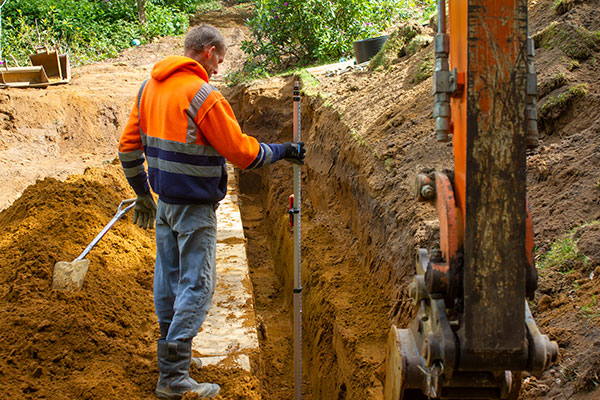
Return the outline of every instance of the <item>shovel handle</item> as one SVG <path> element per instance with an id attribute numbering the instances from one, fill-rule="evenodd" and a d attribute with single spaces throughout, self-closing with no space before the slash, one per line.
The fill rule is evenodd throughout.
<path id="1" fill-rule="evenodd" d="M 74 261 L 78 261 L 84 259 L 85 257 L 102 238 L 111 227 L 128 211 L 135 206 L 136 198 L 128 199 L 122 201 L 119 206 L 115 215 L 96 237 L 92 241 L 84 250 Z M 126 204 L 128 207 L 123 208 Z"/>

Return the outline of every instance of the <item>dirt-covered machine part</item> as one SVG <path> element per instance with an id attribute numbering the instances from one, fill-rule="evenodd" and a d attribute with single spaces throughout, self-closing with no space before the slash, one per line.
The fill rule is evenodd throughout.
<path id="1" fill-rule="evenodd" d="M 532 41 L 528 36 L 527 0 L 448 0 L 448 33 L 446 32 L 446 0 L 438 0 L 438 32 L 434 43 L 436 58 L 433 85 L 435 100 L 436 136 L 439 141 L 453 140 L 455 170 L 451 173 L 436 172 L 418 176 L 416 186 L 417 200 L 435 203 L 440 221 L 440 248 L 430 251 L 419 249 L 417 257 L 417 271 L 409 291 L 416 307 L 416 317 L 408 329 L 391 328 L 387 350 L 385 400 L 424 398 L 457 399 L 508 399 L 518 397 L 522 371 L 540 373 L 557 360 L 558 345 L 539 332 L 525 298 L 532 297 L 538 284 L 533 255 L 533 228 L 526 195 L 526 148 L 535 146 L 537 139 Z"/>

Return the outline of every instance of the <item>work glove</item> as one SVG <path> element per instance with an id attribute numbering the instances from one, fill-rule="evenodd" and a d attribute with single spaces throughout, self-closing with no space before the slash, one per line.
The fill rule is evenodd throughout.
<path id="1" fill-rule="evenodd" d="M 154 226 L 154 222 L 156 213 L 156 205 L 154 200 L 150 192 L 142 195 L 138 195 L 135 204 L 133 214 L 133 223 L 138 225 L 141 228 L 146 229 L 150 226 L 151 230 Z"/>
<path id="2" fill-rule="evenodd" d="M 282 144 L 285 146 L 285 152 L 284 159 L 295 164 L 304 165 L 304 161 L 306 150 L 303 142 L 299 141 L 300 142 L 287 142 Z"/>

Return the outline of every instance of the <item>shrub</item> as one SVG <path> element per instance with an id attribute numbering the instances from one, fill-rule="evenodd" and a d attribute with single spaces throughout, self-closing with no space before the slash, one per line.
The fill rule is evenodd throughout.
<path id="1" fill-rule="evenodd" d="M 213 2 L 215 0 L 155 0 L 152 2 L 164 8 L 172 8 L 186 13 L 191 14 L 195 13 L 200 7 L 207 3 Z"/>
<path id="2" fill-rule="evenodd" d="M 147 3 L 146 14 L 147 22 L 141 28 L 142 35 L 146 38 L 151 38 L 160 36 L 177 35 L 186 32 L 189 24 L 189 20 L 186 14 L 180 12 L 172 6 L 160 6 L 153 3 Z"/>
<path id="3" fill-rule="evenodd" d="M 137 19 L 137 0 L 9 0 L 2 10 L 3 29 L 1 38 L 4 59 L 15 59 L 22 65 L 28 64 L 27 55 L 34 53 L 37 47 L 47 47 L 69 52 L 74 64 L 88 63 L 117 55 L 118 51 L 130 46 L 133 39 L 138 39 L 144 43 L 158 36 L 184 33 L 188 25 L 188 16 L 173 5 L 150 1 L 146 5 L 146 24 L 140 25 Z"/>
<path id="4" fill-rule="evenodd" d="M 407 1 L 393 0 L 378 0 L 374 1 L 360 0 L 254 0 L 256 13 L 248 22 L 254 39 L 243 42 L 242 48 L 260 71 L 285 68 L 291 65 L 302 66 L 317 61 L 323 62 L 337 59 L 351 53 L 353 41 L 379 35 L 389 27 L 391 23 L 397 19 L 405 19 L 420 10 L 431 8 L 432 0 L 411 0 Z"/>

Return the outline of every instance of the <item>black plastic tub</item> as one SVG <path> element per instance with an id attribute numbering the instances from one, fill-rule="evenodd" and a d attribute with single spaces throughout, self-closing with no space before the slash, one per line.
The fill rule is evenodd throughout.
<path id="1" fill-rule="evenodd" d="M 356 60 L 356 63 L 359 64 L 368 61 L 373 57 L 380 51 L 384 44 L 388 39 L 390 35 L 384 35 L 378 37 L 370 38 L 353 42 L 353 46 Z"/>

